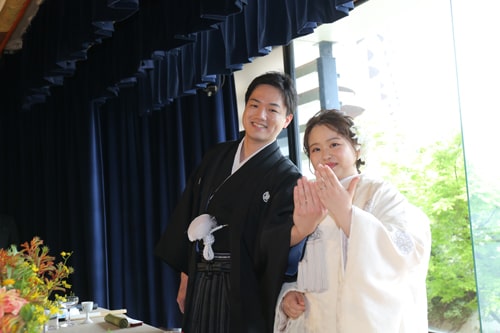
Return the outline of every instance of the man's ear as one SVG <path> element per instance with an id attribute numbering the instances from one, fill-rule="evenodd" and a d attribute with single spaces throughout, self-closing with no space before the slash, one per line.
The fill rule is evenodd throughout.
<path id="1" fill-rule="evenodd" d="M 287 127 L 291 122 L 293 119 L 293 114 L 290 114 L 286 116 L 286 119 L 284 124 L 283 129 L 287 128 Z"/>

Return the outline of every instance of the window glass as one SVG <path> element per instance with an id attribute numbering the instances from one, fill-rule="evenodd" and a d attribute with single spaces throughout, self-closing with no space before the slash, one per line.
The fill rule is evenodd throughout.
<path id="1" fill-rule="evenodd" d="M 299 139 L 301 147 L 305 124 L 312 115 L 323 108 L 336 108 L 354 117 L 366 148 L 366 164 L 361 171 L 380 176 L 392 182 L 415 204 L 423 209 L 432 221 L 433 246 L 428 285 L 430 330 L 452 331 L 461 328 L 465 332 L 480 332 L 477 301 L 462 143 L 461 123 L 451 8 L 449 3 L 417 0 L 403 2 L 394 0 L 370 0 L 357 7 L 349 16 L 332 24 L 320 26 L 313 34 L 293 40 L 297 87 L 302 101 L 298 114 L 301 131 Z M 307 159 L 302 155 L 302 173 L 314 178 Z M 450 281 L 455 281 L 454 287 L 450 287 Z"/>
<path id="2" fill-rule="evenodd" d="M 339 106 L 346 113 L 359 118 L 355 121 L 362 123 L 367 137 L 380 133 L 387 133 L 388 143 L 383 147 L 373 147 L 365 170 L 386 174 L 381 167 L 389 158 L 402 163 L 414 159 L 420 148 L 449 137 L 460 130 L 460 117 L 459 113 L 449 7 L 444 6 L 439 13 L 434 13 L 435 19 L 440 21 L 439 25 L 427 24 L 423 26 L 419 23 L 424 16 L 430 24 L 429 12 L 422 1 L 406 1 L 404 7 L 397 1 L 387 0 L 371 0 L 356 8 L 351 15 L 332 24 L 320 26 L 313 34 L 294 40 L 295 62 L 297 69 L 319 59 L 321 43 L 331 43 L 331 55 L 336 65 L 336 73 L 330 73 L 337 78 Z M 316 72 L 301 77 L 297 76 L 297 88 L 302 94 L 314 87 L 318 87 L 318 76 Z M 300 106 L 299 118 L 302 125 L 321 107 L 319 99 L 312 101 Z M 389 154 L 381 154 L 380 149 L 388 150 Z M 440 52 L 428 52 L 438 48 Z"/>
<path id="3" fill-rule="evenodd" d="M 500 332 L 500 174 L 497 169 L 499 159 L 495 146 L 498 141 L 496 135 L 500 121 L 500 113 L 498 109 L 498 88 L 500 49 L 497 45 L 498 33 L 500 26 L 498 15 L 500 3 L 494 0 L 482 1 L 480 11 L 460 0 L 451 0 L 453 18 L 458 82 L 466 164 L 469 201 L 478 295 L 482 332 Z"/>

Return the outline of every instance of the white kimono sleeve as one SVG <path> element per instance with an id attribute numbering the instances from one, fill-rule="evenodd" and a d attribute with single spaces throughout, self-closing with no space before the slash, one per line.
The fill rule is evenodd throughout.
<path id="1" fill-rule="evenodd" d="M 305 323 L 304 320 L 304 313 L 296 319 L 292 319 L 287 316 L 282 309 L 282 302 L 283 298 L 288 292 L 293 291 L 298 291 L 296 282 L 290 282 L 283 284 L 278 300 L 275 313 L 274 329 L 274 333 L 278 333 L 297 332 L 305 331 L 304 328 Z M 306 306 L 306 312 L 308 311 Z"/>

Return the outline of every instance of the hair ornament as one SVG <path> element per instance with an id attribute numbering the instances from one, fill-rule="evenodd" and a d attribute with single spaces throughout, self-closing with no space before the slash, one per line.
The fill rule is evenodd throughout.
<path id="1" fill-rule="evenodd" d="M 363 134 L 363 130 L 362 132 L 359 125 L 353 125 L 349 128 L 352 134 L 351 139 L 356 141 L 356 143 L 354 147 L 357 152 L 359 152 L 359 157 L 357 158 L 364 162 L 366 161 L 367 140 L 367 136 Z"/>

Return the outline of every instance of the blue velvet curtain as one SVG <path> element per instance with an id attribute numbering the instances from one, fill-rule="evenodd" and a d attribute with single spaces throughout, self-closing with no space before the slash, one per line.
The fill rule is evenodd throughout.
<path id="1" fill-rule="evenodd" d="M 175 301 L 178 274 L 172 272 L 152 255 L 154 246 L 166 224 L 189 174 L 199 162 L 204 151 L 214 143 L 237 138 L 238 128 L 232 80 L 229 80 L 220 92 L 210 98 L 203 94 L 183 98 L 170 104 L 160 112 L 154 112 L 145 116 L 138 116 L 137 107 L 140 103 L 140 96 L 133 87 L 123 89 L 123 98 L 110 100 L 95 112 L 91 124 L 96 142 L 101 143 L 96 147 L 95 158 L 89 159 L 95 163 L 95 184 L 93 188 L 98 194 L 93 211 L 101 213 L 100 218 L 92 221 L 93 239 L 101 240 L 103 253 L 95 253 L 94 261 L 104 257 L 106 261 L 101 263 L 102 271 L 96 270 L 90 280 L 103 282 L 90 286 L 89 290 L 101 291 L 102 295 L 93 295 L 112 308 L 120 308 L 126 306 L 129 312 L 156 325 L 176 326 L 179 315 Z"/>
<path id="2" fill-rule="evenodd" d="M 201 94 L 179 98 L 162 109 L 145 115 L 140 115 L 137 111 L 141 100 L 139 92 L 134 86 L 121 88 L 121 98 L 108 98 L 104 104 L 101 99 L 91 102 L 86 112 L 78 112 L 77 101 L 63 101 L 57 98 L 24 112 L 12 111 L 0 113 L 1 148 L 0 183 L 2 198 L 1 211 L 13 216 L 18 224 L 22 241 L 27 241 L 36 235 L 40 236 L 56 255 L 62 251 L 75 251 L 69 263 L 76 269 L 71 279 L 72 290 L 83 299 L 92 299 L 101 306 L 111 308 L 126 308 L 130 316 L 140 318 L 153 325 L 174 327 L 180 323 L 180 316 L 175 299 L 178 275 L 153 256 L 153 248 L 166 224 L 185 183 L 187 177 L 199 162 L 204 151 L 217 142 L 234 139 L 239 135 L 233 79 L 229 77 L 216 95 Z"/>
<path id="3" fill-rule="evenodd" d="M 333 22 L 347 15 L 353 7 L 353 2 L 345 0 L 256 0 L 252 1 L 222 0 L 169 1 L 147 0 L 108 0 L 108 6 L 101 0 L 45 0 L 24 37 L 23 60 L 25 64 L 18 73 L 23 108 L 27 109 L 50 98 L 53 90 L 73 79 L 80 80 L 80 74 L 92 83 L 88 90 L 89 98 L 104 97 L 110 94 L 117 94 L 116 85 L 124 82 L 133 83 L 136 73 L 150 70 L 166 76 L 170 79 L 161 82 L 152 80 L 153 88 L 162 88 L 143 102 L 142 112 L 148 112 L 180 96 L 193 93 L 196 89 L 214 83 L 218 74 L 229 74 L 254 58 L 268 54 L 272 46 L 288 44 L 293 38 L 310 33 L 320 24 Z"/>
<path id="4" fill-rule="evenodd" d="M 175 1 L 143 0 L 45 0 L 25 36 L 23 50 L 15 54 L 3 54 L 0 61 L 0 212 L 12 215 L 18 223 L 22 240 L 29 240 L 35 235 L 42 237 L 56 255 L 60 251 L 75 251 L 70 261 L 76 271 L 72 278 L 73 289 L 82 299 L 92 299 L 102 306 L 112 308 L 127 308 L 129 314 L 156 326 L 180 326 L 180 315 L 175 301 L 178 275 L 152 256 L 152 250 L 166 224 L 188 177 L 208 147 L 218 142 L 237 138 L 238 122 L 232 73 L 256 57 L 266 55 L 272 46 L 288 44 L 293 38 L 312 32 L 319 24 L 332 22 L 345 16 L 353 7 L 352 2 L 343 0 L 259 0 L 253 1 L 215 0 Z M 216 86 L 219 92 L 209 98 L 203 91 L 208 86 Z"/>

